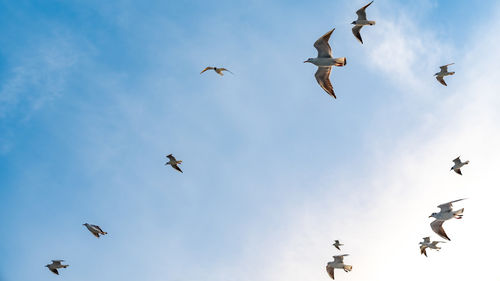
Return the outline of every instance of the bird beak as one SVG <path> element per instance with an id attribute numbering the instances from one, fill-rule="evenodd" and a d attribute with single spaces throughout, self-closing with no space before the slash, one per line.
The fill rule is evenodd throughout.
<path id="1" fill-rule="evenodd" d="M 431 215 L 428 217 L 431 218 L 433 216 Z"/>
<path id="2" fill-rule="evenodd" d="M 305 61 L 302 63 L 307 63 L 309 61 Z"/>

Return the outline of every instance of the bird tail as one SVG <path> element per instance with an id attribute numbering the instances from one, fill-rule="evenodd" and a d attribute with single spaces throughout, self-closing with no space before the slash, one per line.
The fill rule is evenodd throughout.
<path id="1" fill-rule="evenodd" d="M 369 21 L 369 25 L 375 25 L 376 23 L 376 21 Z"/>
<path id="2" fill-rule="evenodd" d="M 455 215 L 462 216 L 462 215 L 464 212 L 464 208 L 461 209 L 456 211 Z"/>
<path id="3" fill-rule="evenodd" d="M 177 163 L 177 164 L 181 164 L 182 162 L 182 160 L 178 160 Z"/>
<path id="4" fill-rule="evenodd" d="M 107 232 L 103 232 L 103 235 L 109 234 Z"/>
<path id="5" fill-rule="evenodd" d="M 469 164 L 469 160 L 468 160 L 464 162 L 464 165 Z"/>
<path id="6" fill-rule="evenodd" d="M 334 61 L 334 65 L 337 66 L 341 67 L 346 65 L 346 57 L 343 57 L 339 58 L 335 58 Z"/>
<path id="7" fill-rule="evenodd" d="M 70 265 L 62 265 L 63 268 L 66 268 Z"/>
<path id="8" fill-rule="evenodd" d="M 352 265 L 344 265 L 344 270 L 347 271 L 351 271 L 352 269 Z"/>
<path id="9" fill-rule="evenodd" d="M 449 75 L 454 75 L 456 73 L 454 72 L 449 72 Z"/>

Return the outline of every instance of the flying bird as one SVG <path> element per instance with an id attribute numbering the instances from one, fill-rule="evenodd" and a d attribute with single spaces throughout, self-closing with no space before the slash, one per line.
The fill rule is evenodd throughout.
<path id="1" fill-rule="evenodd" d="M 439 213 L 433 213 L 428 217 L 432 217 L 436 219 L 430 224 L 433 231 L 441 237 L 450 241 L 451 241 L 444 230 L 442 226 L 444 222 L 453 218 L 460 219 L 463 217 L 464 208 L 454 211 L 452 207 L 452 203 L 461 201 L 466 199 L 459 199 L 446 203 L 442 204 L 437 207 L 441 209 Z"/>
<path id="2" fill-rule="evenodd" d="M 428 248 L 433 249 L 438 251 L 442 248 L 437 246 L 438 243 L 444 243 L 446 242 L 438 241 L 430 241 L 430 237 L 423 237 L 424 241 L 422 242 L 420 242 L 419 241 L 421 254 L 425 255 L 427 257 L 426 249 Z"/>
<path id="3" fill-rule="evenodd" d="M 367 20 L 366 13 L 365 9 L 373 3 L 373 2 L 372 0 L 370 3 L 359 9 L 356 13 L 358 17 L 358 19 L 357 20 L 350 23 L 355 25 L 352 29 L 352 31 L 355 37 L 363 44 L 363 41 L 361 36 L 360 33 L 361 28 L 366 25 L 371 25 L 369 26 L 375 25 L 376 22 Z"/>
<path id="4" fill-rule="evenodd" d="M 222 76 L 224 75 L 223 72 L 224 71 L 226 71 L 232 74 L 235 74 L 233 73 L 227 69 L 225 68 L 210 67 L 206 67 L 200 74 L 201 74 L 208 70 L 213 70 L 218 74 Z"/>
<path id="5" fill-rule="evenodd" d="M 95 237 L 99 238 L 101 234 L 102 235 L 106 235 L 107 233 L 108 232 L 104 232 L 100 227 L 96 225 L 93 225 L 86 223 L 84 224 L 83 224 Z"/>
<path id="6" fill-rule="evenodd" d="M 63 260 L 52 260 L 52 263 L 45 266 L 46 267 L 52 272 L 57 275 L 59 275 L 59 273 L 57 269 L 62 268 L 66 268 L 70 265 L 63 265 L 60 263 L 65 261 Z"/>
<path id="7" fill-rule="evenodd" d="M 342 66 L 346 65 L 346 57 L 338 58 L 333 58 L 331 48 L 328 42 L 331 35 L 335 28 L 325 34 L 316 41 L 314 45 L 318 52 L 317 58 L 308 58 L 304 63 L 308 62 L 318 66 L 318 70 L 315 74 L 315 77 L 319 85 L 330 95 L 335 98 L 336 98 L 332 85 L 329 78 L 333 66 Z"/>
<path id="8" fill-rule="evenodd" d="M 333 256 L 334 260 L 335 261 L 328 262 L 326 268 L 326 270 L 329 276 L 333 279 L 334 279 L 334 269 L 337 268 L 344 269 L 345 272 L 348 272 L 352 270 L 352 265 L 348 265 L 344 264 L 343 260 L 345 256 L 348 256 L 348 254 L 344 254 L 344 255 Z"/>
<path id="9" fill-rule="evenodd" d="M 463 162 L 460 160 L 460 156 L 453 160 L 454 164 L 455 165 L 451 167 L 450 171 L 452 170 L 456 172 L 457 174 L 462 175 L 461 168 L 466 165 L 470 163 L 469 162 L 468 160 Z"/>
<path id="10" fill-rule="evenodd" d="M 456 73 L 454 72 L 448 72 L 448 66 L 452 65 L 455 63 L 451 63 L 446 65 L 440 66 L 440 72 L 434 74 L 435 77 L 436 75 L 436 78 L 442 85 L 447 86 L 446 82 L 444 81 L 444 77 L 447 76 L 453 75 Z"/>
<path id="11" fill-rule="evenodd" d="M 164 164 L 167 165 L 171 165 L 172 167 L 173 168 L 182 173 L 184 172 L 178 167 L 179 166 L 177 165 L 182 163 L 182 160 L 176 160 L 176 158 L 171 154 L 167 155 L 166 157 L 170 160 Z"/>
<path id="12" fill-rule="evenodd" d="M 341 250 L 340 247 L 341 246 L 345 245 L 343 244 L 342 244 L 338 241 L 340 240 L 335 240 L 335 243 L 333 244 L 332 245 L 339 250 Z"/>

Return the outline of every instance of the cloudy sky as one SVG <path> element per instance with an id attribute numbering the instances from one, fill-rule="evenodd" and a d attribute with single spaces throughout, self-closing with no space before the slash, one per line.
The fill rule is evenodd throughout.
<path id="1" fill-rule="evenodd" d="M 21 0 L 0 2 L 0 223 L 0 281 L 66 280 L 251 281 L 329 281 L 324 267 L 334 254 L 349 253 L 345 261 L 354 266 L 351 273 L 338 272 L 335 280 L 500 280 L 497 269 L 500 229 L 496 213 L 500 191 L 498 160 L 500 153 L 500 101 L 499 38 L 494 31 L 500 23 L 500 4 L 493 0 L 480 2 L 423 0 L 413 1 L 376 0 L 366 12 L 378 24 L 362 29 L 364 46 L 353 37 L 350 24 L 365 1 L 291 1 L 287 0 L 213 1 L 94 1 Z M 347 66 L 333 69 L 332 80 L 338 99 L 332 99 L 315 83 L 315 66 L 301 62 L 316 55 L 313 41 L 335 26 L 331 40 L 334 56 L 347 56 Z M 455 206 L 465 208 L 464 218 L 444 224 L 451 240 L 427 258 L 419 254 L 418 243 L 425 236 L 441 240 L 430 230 L 428 216 L 437 210 L 436 205 L 460 198 L 469 198 Z M 453 62 L 456 75 L 446 78 L 449 87 L 443 87 L 432 76 L 441 65 Z M 42 267 L 52 259 L 65 259 L 70 266 L 57 277 Z M 463 169 L 463 177 L 450 172 L 451 160 L 460 155 L 472 163 Z M 81 224 L 86 222 L 100 225 L 110 234 L 97 240 Z M 169 152 L 182 160 L 183 175 L 163 165 Z M 207 65 L 224 66 L 235 72 L 221 77 L 212 72 L 198 74 Z M 330 245 L 337 238 L 346 244 L 341 253 Z"/>

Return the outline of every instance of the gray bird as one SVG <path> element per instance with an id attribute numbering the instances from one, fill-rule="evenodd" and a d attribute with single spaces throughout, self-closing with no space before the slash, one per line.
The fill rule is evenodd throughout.
<path id="1" fill-rule="evenodd" d="M 445 221 L 455 218 L 460 220 L 463 216 L 464 208 L 454 211 L 452 207 L 453 207 L 452 203 L 461 201 L 466 199 L 459 199 L 457 200 L 451 201 L 447 203 L 442 204 L 437 207 L 441 209 L 439 213 L 432 213 L 428 218 L 432 217 L 436 219 L 430 224 L 433 231 L 441 237 L 450 241 L 450 239 L 447 235 L 442 226 Z"/>
<path id="2" fill-rule="evenodd" d="M 218 74 L 222 76 L 224 75 L 223 72 L 224 71 L 226 71 L 232 74 L 235 74 L 233 73 L 227 69 L 225 68 L 210 67 L 206 67 L 200 74 L 201 74 L 208 70 L 213 70 Z"/>
<path id="3" fill-rule="evenodd" d="M 446 65 L 440 66 L 440 72 L 434 74 L 435 77 L 436 75 L 436 78 L 442 85 L 447 86 L 446 82 L 444 81 L 444 77 L 447 76 L 453 75 L 456 73 L 454 72 L 448 72 L 448 66 L 452 65 L 455 63 L 451 63 Z"/>
<path id="4" fill-rule="evenodd" d="M 421 254 L 425 255 L 427 257 L 426 249 L 428 248 L 433 249 L 437 251 L 438 251 L 442 248 L 437 246 L 438 243 L 446 243 L 442 241 L 430 241 L 430 237 L 423 237 L 424 241 L 422 242 L 420 242 L 419 241 Z"/>
<path id="5" fill-rule="evenodd" d="M 453 160 L 454 164 L 455 165 L 451 167 L 450 171 L 452 170 L 456 172 L 457 174 L 462 175 L 461 168 L 466 165 L 470 163 L 469 162 L 468 160 L 463 162 L 460 160 L 460 156 Z"/>
<path id="6" fill-rule="evenodd" d="M 63 260 L 52 260 L 52 263 L 45 266 L 46 267 L 52 272 L 57 275 L 59 275 L 59 273 L 57 269 L 62 268 L 66 268 L 70 265 L 63 265 L 60 263 L 65 261 Z"/>
<path id="7" fill-rule="evenodd" d="M 83 224 L 95 237 L 99 238 L 101 234 L 102 235 L 106 235 L 107 233 L 108 232 L 104 232 L 100 227 L 96 225 L 93 225 L 86 223 L 84 224 Z"/>
<path id="8" fill-rule="evenodd" d="M 172 167 L 173 168 L 182 173 L 184 172 L 177 166 L 182 163 L 182 160 L 176 160 L 176 158 L 171 154 L 170 154 L 166 156 L 169 160 L 165 165 L 171 165 Z"/>
<path id="9" fill-rule="evenodd" d="M 348 254 L 343 254 L 345 255 L 341 255 L 333 256 L 334 260 L 335 261 L 328 262 L 326 268 L 326 270 L 329 276 L 333 279 L 334 279 L 334 269 L 337 268 L 342 269 L 346 272 L 348 272 L 352 270 L 352 265 L 348 265 L 344 264 L 343 260 L 345 256 L 348 256 Z"/>
<path id="10" fill-rule="evenodd" d="M 318 56 L 315 58 L 309 58 L 303 63 L 311 63 L 319 67 L 315 75 L 315 77 L 319 85 L 330 95 L 335 98 L 336 98 L 332 85 L 329 78 L 333 66 L 342 66 L 346 65 L 346 57 L 336 58 L 332 58 L 332 51 L 330 46 L 328 42 L 331 35 L 335 28 L 325 34 L 316 41 L 314 45 L 318 52 Z"/>
<path id="11" fill-rule="evenodd" d="M 372 0 L 370 3 L 359 9 L 356 13 L 358 15 L 358 19 L 357 20 L 350 23 L 355 25 L 352 29 L 353 34 L 363 45 L 363 41 L 362 38 L 360 34 L 360 31 L 362 27 L 368 25 L 370 26 L 375 25 L 376 22 L 367 20 L 366 13 L 365 9 L 373 3 L 373 2 Z"/>
<path id="12" fill-rule="evenodd" d="M 335 243 L 333 244 L 332 245 L 339 250 L 341 250 L 340 247 L 341 246 L 345 245 L 343 244 L 342 244 L 338 241 L 340 240 L 335 240 Z"/>

